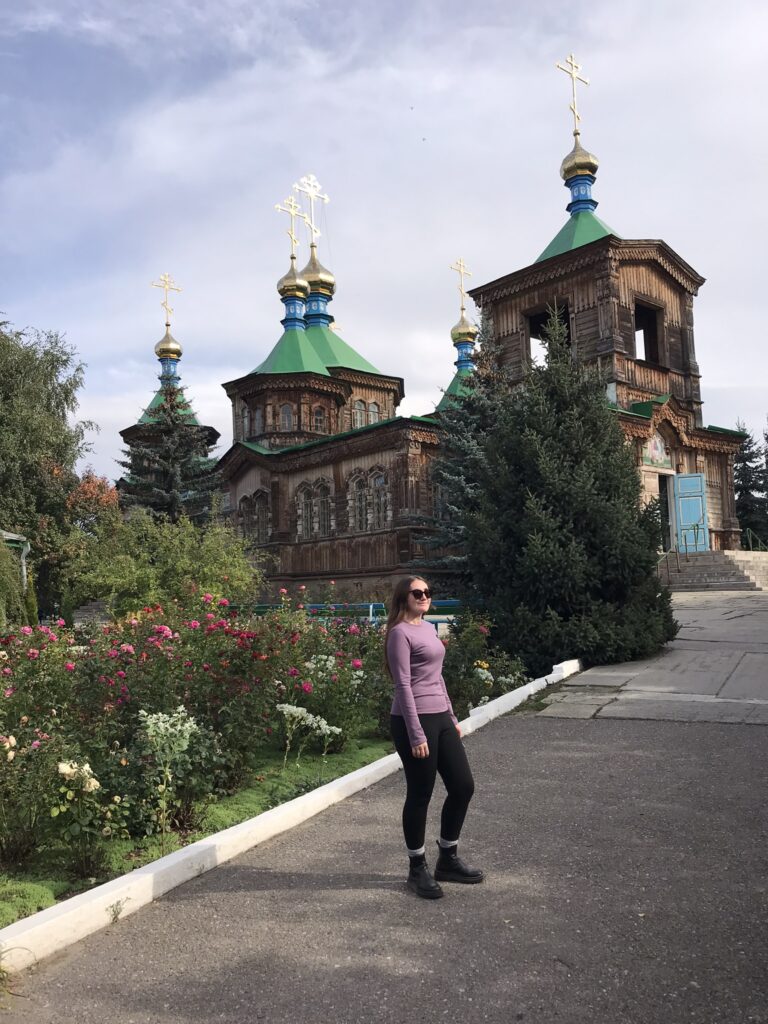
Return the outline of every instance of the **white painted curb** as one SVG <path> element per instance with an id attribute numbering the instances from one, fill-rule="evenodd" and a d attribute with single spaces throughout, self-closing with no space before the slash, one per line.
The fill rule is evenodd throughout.
<path id="1" fill-rule="evenodd" d="M 266 840 L 299 824 L 332 805 L 398 771 L 402 765 L 397 754 L 392 754 L 246 821 L 210 836 L 120 877 L 30 916 L 0 930 L 0 962 L 3 968 L 12 972 L 23 970 L 110 924 L 114 918 L 128 916 L 173 888 L 218 866 Z M 579 661 L 568 661 L 555 666 L 549 675 L 533 681 L 476 709 L 461 724 L 462 734 L 466 736 L 516 707 L 537 691 L 581 670 Z"/>

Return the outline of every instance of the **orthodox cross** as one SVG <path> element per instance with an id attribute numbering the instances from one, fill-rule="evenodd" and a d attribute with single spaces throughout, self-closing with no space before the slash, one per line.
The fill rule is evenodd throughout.
<path id="1" fill-rule="evenodd" d="M 569 108 L 572 112 L 574 117 L 574 134 L 579 134 L 579 123 L 581 119 L 577 109 L 577 105 L 576 82 L 578 81 L 588 86 L 590 81 L 579 74 L 583 67 L 576 62 L 573 53 L 566 58 L 565 64 L 556 63 L 556 68 L 568 74 L 572 82 L 572 102 Z"/>
<path id="2" fill-rule="evenodd" d="M 464 288 L 464 280 L 465 276 L 472 276 L 472 274 L 467 268 L 463 258 L 459 258 L 450 268 L 458 273 L 460 279 L 459 288 L 461 299 L 461 312 L 464 313 L 466 309 L 465 304 L 466 294 L 467 294 Z"/>
<path id="3" fill-rule="evenodd" d="M 307 222 L 307 216 L 301 212 L 300 206 L 296 201 L 292 194 L 284 200 L 285 206 L 278 204 L 275 205 L 275 210 L 288 214 L 290 218 L 290 227 L 287 233 L 291 241 L 291 256 L 293 259 L 299 241 L 295 234 L 295 222 L 297 217 Z"/>
<path id="4" fill-rule="evenodd" d="M 159 282 L 151 282 L 151 286 L 159 288 L 164 291 L 164 300 L 160 305 L 165 309 L 166 315 L 166 326 L 170 327 L 170 319 L 174 309 L 168 305 L 168 295 L 169 291 L 181 292 L 183 290 L 175 284 L 170 274 L 165 273 L 160 276 Z"/>
<path id="5" fill-rule="evenodd" d="M 320 201 L 327 204 L 330 200 L 329 195 L 321 193 L 321 186 L 315 176 L 311 174 L 303 177 L 292 187 L 297 191 L 307 196 L 309 200 L 310 212 L 308 217 L 305 216 L 305 220 L 310 229 L 313 244 L 315 239 L 321 236 L 315 222 L 314 205 L 315 201 Z"/>

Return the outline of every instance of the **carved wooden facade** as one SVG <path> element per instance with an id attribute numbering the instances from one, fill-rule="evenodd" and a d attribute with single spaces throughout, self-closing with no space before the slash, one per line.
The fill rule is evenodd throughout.
<path id="1" fill-rule="evenodd" d="M 556 304 L 564 313 L 572 349 L 583 363 L 599 366 L 606 379 L 609 399 L 615 403 L 626 438 L 633 445 L 646 499 L 659 495 L 664 476 L 685 473 L 704 473 L 711 547 L 728 549 L 740 546 L 733 482 L 733 457 L 742 440 L 736 432 L 703 426 L 700 375 L 694 347 L 693 300 L 705 280 L 662 241 L 626 241 L 611 235 L 544 260 L 471 291 L 477 305 L 490 311 L 495 335 L 502 343 L 504 359 L 516 379 L 522 380 L 531 363 L 531 341 L 539 336 L 548 307 Z M 656 459 L 647 457 L 652 449 L 664 453 Z"/>

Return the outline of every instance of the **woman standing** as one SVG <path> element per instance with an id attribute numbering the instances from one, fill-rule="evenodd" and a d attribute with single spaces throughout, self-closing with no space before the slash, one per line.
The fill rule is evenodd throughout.
<path id="1" fill-rule="evenodd" d="M 483 872 L 464 863 L 457 855 L 458 840 L 475 785 L 461 740 L 461 734 L 442 676 L 444 647 L 432 625 L 422 620 L 431 604 L 431 593 L 425 581 L 417 577 L 405 577 L 394 588 L 386 629 L 385 664 L 394 684 L 394 697 L 391 715 L 391 730 L 396 749 L 403 763 L 407 792 L 402 818 L 406 845 L 410 863 L 407 885 L 422 898 L 440 898 L 443 894 L 438 880 L 473 884 L 483 881 Z M 426 862 L 424 845 L 427 813 L 437 772 L 445 784 L 447 795 L 442 809 L 438 859 L 433 877 Z"/>

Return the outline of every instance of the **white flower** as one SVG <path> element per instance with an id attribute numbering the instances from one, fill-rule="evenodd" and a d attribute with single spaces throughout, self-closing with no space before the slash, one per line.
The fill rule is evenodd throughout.
<path id="1" fill-rule="evenodd" d="M 83 787 L 84 792 L 88 793 L 93 792 L 100 789 L 100 784 L 96 778 L 92 776 L 88 776 L 85 780 Z"/>
<path id="2" fill-rule="evenodd" d="M 15 758 L 15 751 L 13 750 L 9 750 L 7 754 L 7 761 L 10 762 Z"/>
<path id="3" fill-rule="evenodd" d="M 67 778 L 72 778 L 77 774 L 78 766 L 76 762 L 71 761 L 69 762 L 60 762 L 58 765 L 58 773 Z"/>

